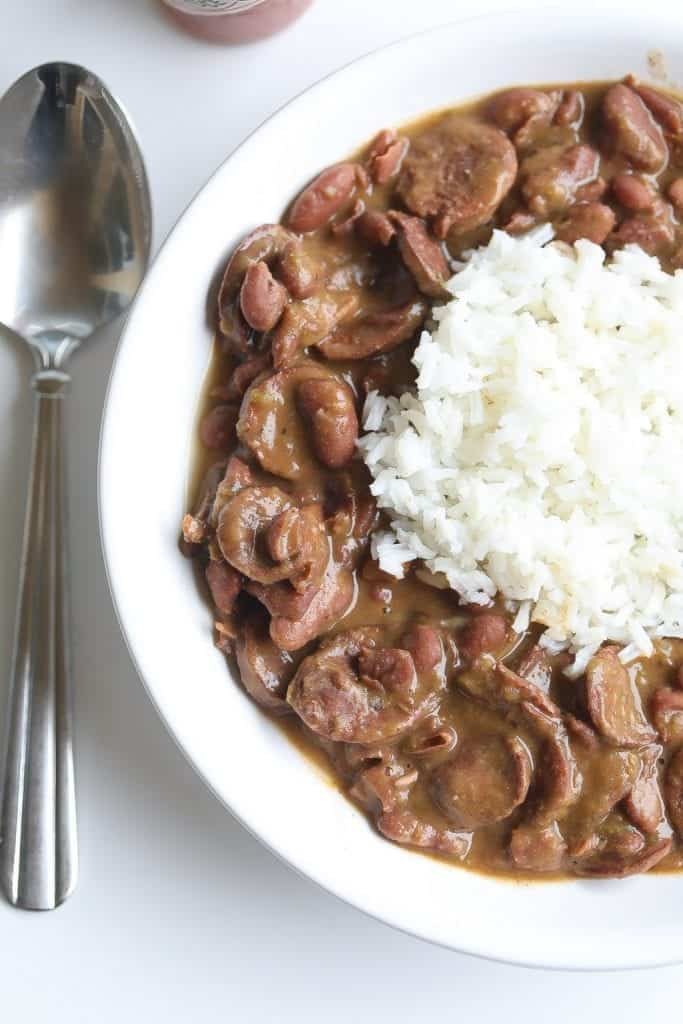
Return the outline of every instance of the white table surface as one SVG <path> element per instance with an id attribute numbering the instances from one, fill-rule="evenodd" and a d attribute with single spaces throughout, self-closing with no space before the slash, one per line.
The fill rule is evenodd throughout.
<path id="1" fill-rule="evenodd" d="M 100 415 L 118 329 L 113 327 L 78 357 L 69 412 L 71 531 L 75 640 L 81 876 L 76 894 L 57 913 L 42 915 L 17 912 L 0 903 L 0 1021 L 30 1023 L 44 1019 L 95 1024 L 125 1021 L 358 1022 L 412 1022 L 424 1016 L 445 1020 L 552 1022 L 635 1021 L 680 1015 L 683 967 L 633 973 L 576 975 L 518 969 L 463 957 L 399 934 L 335 900 L 282 865 L 239 826 L 199 781 L 158 719 L 132 667 L 113 614 L 100 556 L 96 504 L 96 462 Z M 394 38 L 471 12 L 472 5 L 452 0 L 322 0 L 293 28 L 270 41 L 239 49 L 210 47 L 177 32 L 159 14 L 154 0 L 0 0 L 0 92 L 28 67 L 52 58 L 79 61 L 99 72 L 132 113 L 146 154 L 155 203 L 155 237 L 157 246 L 192 195 L 239 140 L 284 101 L 332 69 Z M 4 664 L 9 663 L 30 425 L 29 357 L 0 337 L 0 642 Z M 533 5 L 533 0 L 479 0 L 476 12 Z"/>

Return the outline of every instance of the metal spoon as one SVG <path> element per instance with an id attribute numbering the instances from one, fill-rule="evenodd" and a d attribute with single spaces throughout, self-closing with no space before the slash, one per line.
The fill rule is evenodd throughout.
<path id="1" fill-rule="evenodd" d="M 0 878 L 11 903 L 27 909 L 53 909 L 73 891 L 77 880 L 78 861 L 72 739 L 71 687 L 64 487 L 63 399 L 70 379 L 65 371 L 69 357 L 97 328 L 129 307 L 148 264 L 151 238 L 151 202 L 142 156 L 125 113 L 96 75 L 77 65 L 51 62 L 21 76 L 0 102 L 0 322 L 20 335 L 32 351 L 37 369 L 32 381 L 36 396 L 35 427 L 20 573 L 15 644 L 11 675 L 4 784 L 0 824 Z"/>

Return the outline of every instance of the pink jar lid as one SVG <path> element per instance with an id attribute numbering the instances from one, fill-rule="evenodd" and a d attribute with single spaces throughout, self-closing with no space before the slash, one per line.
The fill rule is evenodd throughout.
<path id="1" fill-rule="evenodd" d="M 162 0 L 170 16 L 182 27 L 193 34 L 209 41 L 227 43 L 238 43 L 249 42 L 269 36 L 283 29 L 303 13 L 314 0 Z"/>

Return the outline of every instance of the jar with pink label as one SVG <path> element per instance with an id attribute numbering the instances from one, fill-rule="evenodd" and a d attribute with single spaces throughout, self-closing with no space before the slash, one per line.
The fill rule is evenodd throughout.
<path id="1" fill-rule="evenodd" d="M 162 0 L 170 17 L 185 29 L 197 36 L 213 42 L 234 44 L 250 42 L 267 37 L 283 29 L 302 14 L 314 0 Z"/>

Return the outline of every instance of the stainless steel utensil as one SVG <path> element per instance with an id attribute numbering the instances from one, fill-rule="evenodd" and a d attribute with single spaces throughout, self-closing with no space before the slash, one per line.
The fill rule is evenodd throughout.
<path id="1" fill-rule="evenodd" d="M 24 339 L 34 355 L 35 427 L 20 573 L 15 646 L 11 673 L 4 784 L 0 822 L 0 878 L 11 903 L 27 909 L 54 909 L 76 886 L 78 863 L 73 759 L 64 482 L 63 401 L 70 380 L 65 370 L 70 356 L 98 327 L 128 308 L 146 269 L 151 243 L 151 203 L 143 160 L 126 114 L 97 77 L 80 66 L 50 62 L 27 73 L 0 100 L 0 320 Z"/>

